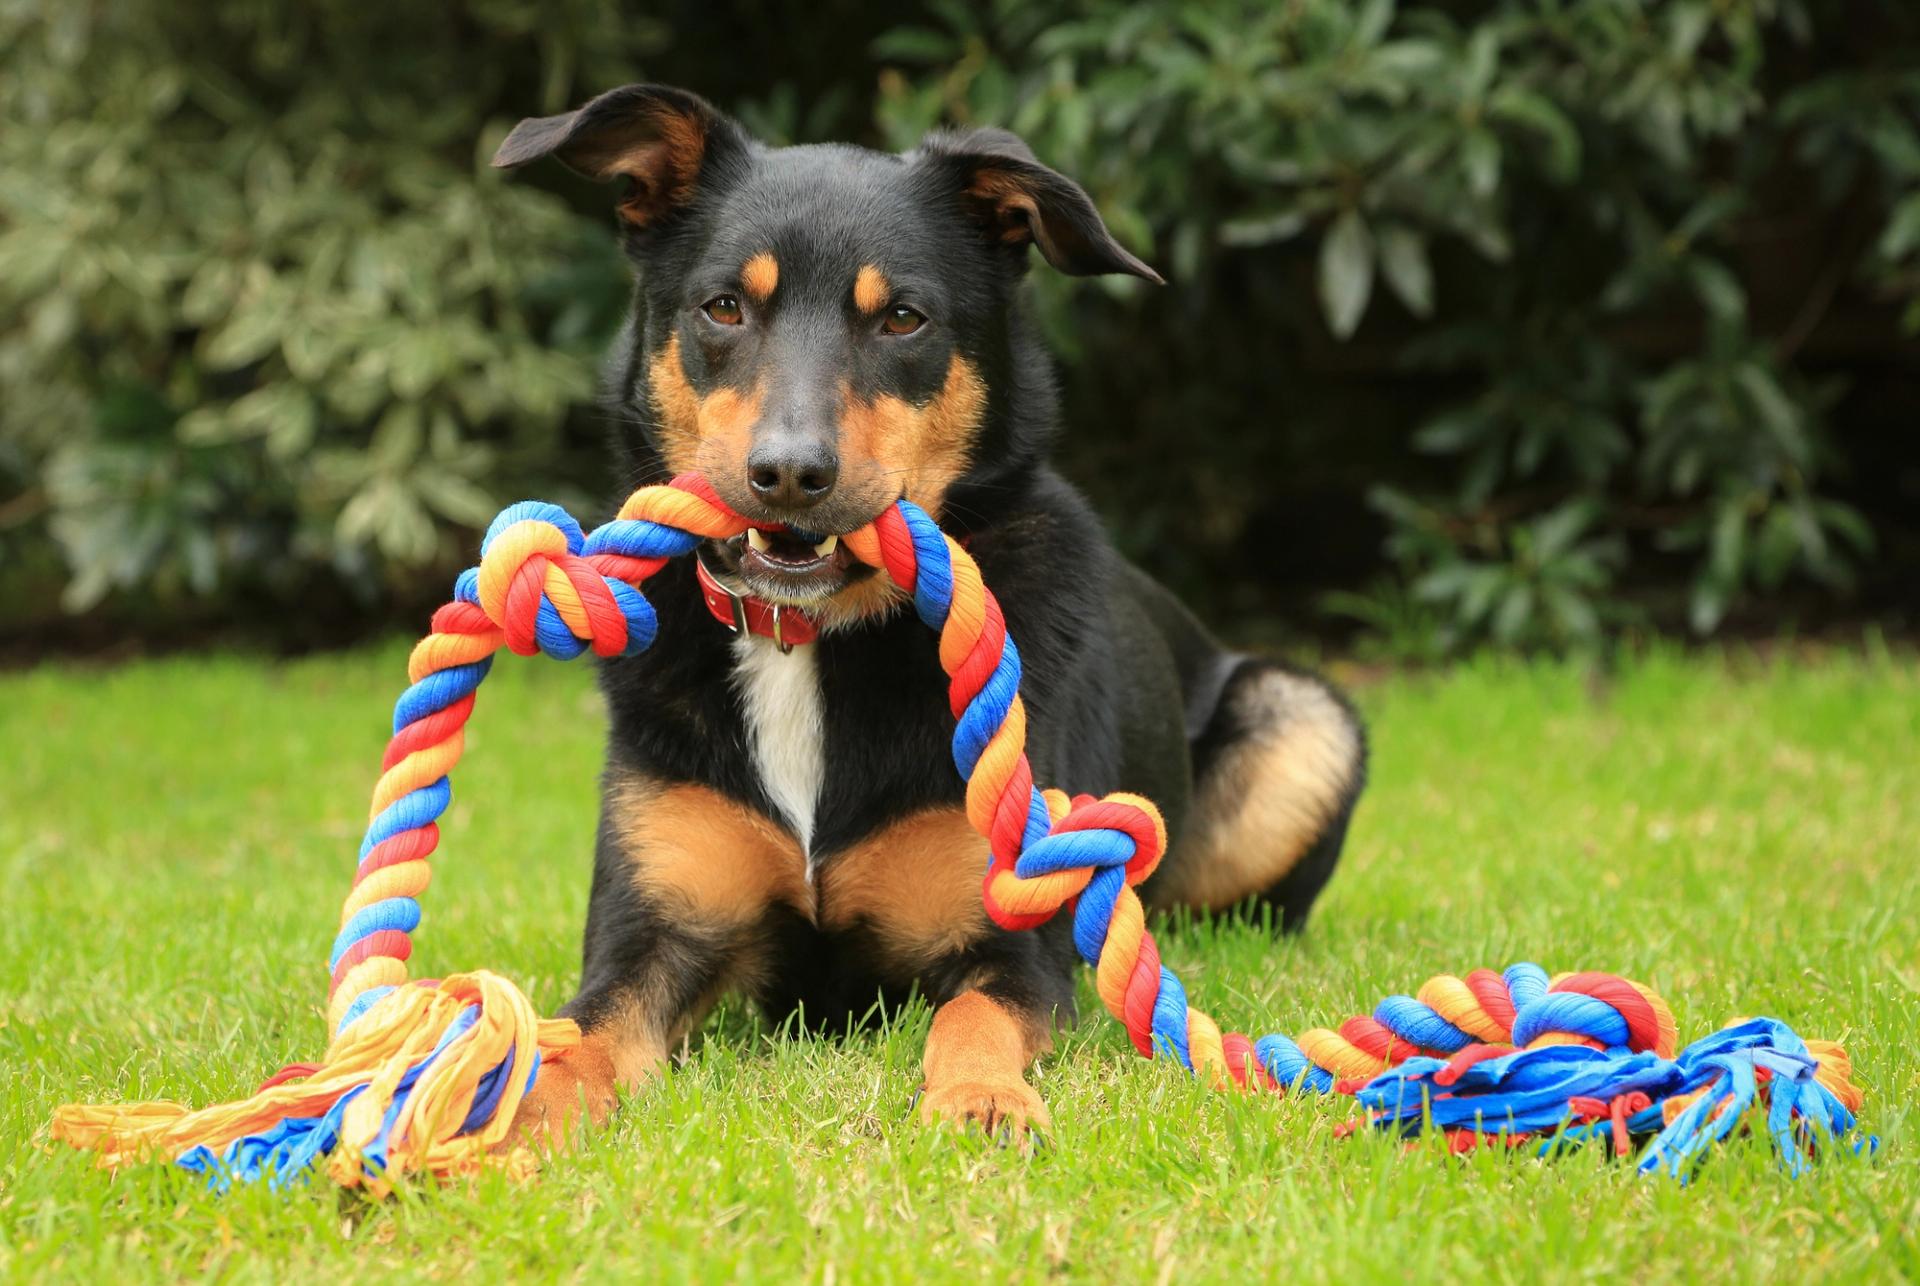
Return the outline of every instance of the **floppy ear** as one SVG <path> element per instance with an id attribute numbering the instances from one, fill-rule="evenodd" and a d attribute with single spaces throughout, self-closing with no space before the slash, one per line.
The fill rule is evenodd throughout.
<path id="1" fill-rule="evenodd" d="M 692 199 L 703 172 L 725 156 L 743 152 L 750 143 L 742 128 L 695 94 L 667 86 L 637 83 L 604 93 L 572 113 L 522 120 L 500 145 L 491 161 L 495 167 L 517 167 L 551 155 L 582 176 L 604 181 L 623 176 L 630 181 L 617 210 L 634 227 L 647 227 Z"/>
<path id="2" fill-rule="evenodd" d="M 997 238 L 1010 244 L 1034 243 L 1052 266 L 1070 275 L 1129 274 L 1163 285 L 1163 277 L 1115 241 L 1085 191 L 1074 181 L 1040 163 L 1022 139 L 1001 129 L 980 128 L 929 135 L 918 149 L 917 158 L 937 168 L 957 189 L 970 212 Z"/>

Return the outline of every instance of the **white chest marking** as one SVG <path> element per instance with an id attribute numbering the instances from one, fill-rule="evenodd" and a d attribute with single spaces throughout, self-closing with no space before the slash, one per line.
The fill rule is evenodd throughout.
<path id="1" fill-rule="evenodd" d="M 824 776 L 824 724 L 814 648 L 802 645 L 784 656 L 770 639 L 744 635 L 733 642 L 736 664 L 732 677 L 744 708 L 751 753 L 763 789 L 790 826 L 808 858 L 808 879 L 812 879 L 811 844 L 816 809 Z"/>

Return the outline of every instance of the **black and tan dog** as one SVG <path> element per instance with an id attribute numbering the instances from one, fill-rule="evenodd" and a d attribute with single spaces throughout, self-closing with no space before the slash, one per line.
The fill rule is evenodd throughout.
<path id="1" fill-rule="evenodd" d="M 938 134 L 903 156 L 844 146 L 764 147 L 702 100 L 676 88 L 630 85 L 566 115 L 523 121 L 501 145 L 494 164 L 515 167 L 549 155 L 588 177 L 625 180 L 617 214 L 638 281 L 608 390 L 630 486 L 698 469 L 734 509 L 767 528 L 675 564 L 647 586 L 661 625 L 654 648 L 602 670 L 612 725 L 579 995 L 565 1010 L 586 1032 L 581 1052 L 542 1075 L 520 1118 L 523 1130 L 552 1129 L 585 1105 L 595 1120 L 656 1070 L 723 992 L 748 994 L 770 1014 L 833 1031 L 916 988 L 937 1007 L 924 1058 L 923 1115 L 1019 1131 L 1048 1119 L 1024 1072 L 1074 1010 L 1074 955 L 1065 914 L 1035 932 L 1002 932 L 981 910 L 986 844 L 967 823 L 949 744 L 953 726 L 933 637 L 891 588 L 836 541 L 903 495 L 930 511 L 977 559 L 1023 652 L 1030 755 L 1038 780 L 1074 792 L 1138 791 L 1159 802 L 1174 840 L 1143 894 L 1149 905 L 1219 909 L 1264 898 L 1288 928 L 1301 923 L 1336 860 L 1365 770 L 1363 732 L 1345 700 L 1314 675 L 1222 650 L 1171 595 L 1114 553 L 1087 501 L 1046 463 L 1058 416 L 1049 364 L 1021 302 L 1030 244 L 1063 273 L 1158 275 L 1115 242 L 1082 190 L 997 129 Z"/>

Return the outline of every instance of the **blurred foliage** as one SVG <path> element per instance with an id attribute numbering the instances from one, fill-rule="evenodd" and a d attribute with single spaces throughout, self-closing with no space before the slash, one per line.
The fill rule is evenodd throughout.
<path id="1" fill-rule="evenodd" d="M 1071 464 L 1112 514 L 1123 545 L 1247 633 L 1263 630 L 1275 582 L 1365 583 L 1321 602 L 1402 654 L 1437 656 L 1478 643 L 1580 648 L 1638 621 L 1708 631 L 1788 587 L 1842 596 L 1875 549 L 1878 524 L 1846 498 L 1848 355 L 1819 355 L 1838 313 L 1877 361 L 1920 333 L 1920 67 L 1914 17 L 1893 0 L 1517 0 L 1478 6 L 1337 0 L 944 0 L 879 13 L 831 0 L 801 17 L 750 2 L 623 13 L 613 0 L 483 0 L 424 8 L 242 0 L 0 3 L 0 563 L 0 595 L 57 540 L 71 609 L 136 597 L 151 618 L 194 600 L 287 602 L 318 582 L 349 586 L 374 609 L 463 557 L 496 505 L 533 492 L 588 507 L 611 493 L 590 402 L 593 361 L 627 294 L 602 195 L 551 174 L 505 183 L 484 160 L 509 124 L 646 73 L 702 89 L 774 142 L 849 136 L 905 147 L 937 123 L 1004 123 L 1088 186 L 1119 236 L 1171 272 L 1173 291 L 1035 277 L 1043 320 L 1066 362 Z"/>
<path id="2" fill-rule="evenodd" d="M 569 464 L 553 448 L 562 419 L 593 391 L 587 354 L 602 342 L 626 296 L 612 247 L 562 203 L 486 171 L 486 149 L 509 125 L 498 104 L 515 95 L 530 108 L 561 109 L 587 86 L 620 79 L 655 34 L 598 0 L 546 5 L 473 4 L 454 22 L 423 9 L 224 0 L 215 4 L 9 5 L 0 10 L 0 98 L 9 127 L 0 136 L 0 343 L 2 468 L 30 479 L 71 568 L 67 605 L 86 609 L 117 588 L 212 593 L 231 582 L 295 584 L 322 568 L 378 594 L 384 574 L 459 555 L 508 478 L 552 487 Z"/>
<path id="3" fill-rule="evenodd" d="M 890 33 L 877 50 L 906 71 L 884 78 L 880 114 L 895 144 L 942 120 L 1006 123 L 1087 183 L 1123 240 L 1158 247 L 1183 289 L 1261 311 L 1245 323 L 1268 330 L 1267 363 L 1288 365 L 1302 329 L 1365 341 L 1372 325 L 1402 367 L 1467 381 L 1474 394 L 1409 422 L 1400 439 L 1445 465 L 1416 492 L 1380 484 L 1371 491 L 1398 575 L 1368 594 L 1341 593 L 1326 604 L 1397 640 L 1424 622 L 1432 635 L 1399 650 L 1592 644 L 1613 624 L 1641 618 L 1629 565 L 1680 557 L 1690 627 L 1710 633 L 1740 599 L 1796 580 L 1843 592 L 1874 539 L 1860 512 L 1825 491 L 1838 455 L 1828 417 L 1840 389 L 1797 370 L 1795 355 L 1843 285 L 1903 304 L 1906 335 L 1920 333 L 1920 71 L 1913 19 L 1902 7 L 1772 0 L 1529 0 L 1470 7 L 1371 0 L 1098 0 L 1062 6 L 1003 0 L 986 9 L 941 3 L 937 22 Z M 1753 306 L 1748 284 L 1792 238 L 1820 233 L 1822 215 L 1843 208 L 1869 230 L 1852 242 L 1815 246 L 1821 278 L 1786 312 Z M 1205 501 L 1258 519 L 1263 436 L 1288 429 L 1243 413 Z M 1310 279 L 1320 318 L 1287 312 Z M 1238 382 L 1203 349 L 1204 378 Z M 1889 350 L 1902 340 L 1890 318 L 1881 341 Z"/>

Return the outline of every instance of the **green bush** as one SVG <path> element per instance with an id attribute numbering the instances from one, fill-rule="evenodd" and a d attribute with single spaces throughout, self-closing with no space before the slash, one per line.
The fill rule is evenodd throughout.
<path id="1" fill-rule="evenodd" d="M 1905 331 L 1920 330 L 1920 85 L 1912 17 L 1899 7 L 1740 0 L 1646 4 L 1628 0 L 1508 0 L 1462 20 L 1458 6 L 1339 0 L 1104 0 L 1061 6 L 1002 0 L 985 12 L 950 3 L 941 22 L 888 36 L 878 50 L 910 71 L 885 80 L 880 112 L 895 143 L 942 119 L 1006 123 L 1087 182 L 1123 238 L 1157 246 L 1188 291 L 1257 306 L 1271 342 L 1251 363 L 1286 364 L 1290 337 L 1319 324 L 1341 341 L 1377 325 L 1402 366 L 1465 381 L 1473 395 L 1406 423 L 1399 440 L 1442 463 L 1417 494 L 1386 485 L 1372 491 L 1398 577 L 1372 597 L 1341 596 L 1334 605 L 1392 633 L 1406 624 L 1407 585 L 1440 650 L 1487 640 L 1513 645 L 1586 645 L 1638 611 L 1629 568 L 1683 558 L 1691 628 L 1710 633 L 1737 600 L 1796 578 L 1842 592 L 1874 540 L 1859 512 L 1824 491 L 1836 453 L 1827 415 L 1837 392 L 1795 369 L 1796 352 L 1838 286 L 1858 284 L 1906 304 Z M 1808 305 L 1782 313 L 1751 304 L 1748 279 L 1765 273 L 1769 224 L 1816 232 L 1819 212 L 1847 204 L 1872 230 L 1857 246 L 1817 247 L 1825 274 Z M 1296 431 L 1283 415 L 1246 433 L 1222 432 L 1205 506 L 1243 520 L 1257 513 L 1266 437 Z M 1208 348 L 1182 378 L 1255 384 Z M 1287 309 L 1307 260 L 1321 321 Z"/>
<path id="2" fill-rule="evenodd" d="M 939 122 L 1005 123 L 1089 187 L 1118 234 L 1170 272 L 1174 290 L 1035 277 L 1043 317 L 1066 364 L 1070 464 L 1112 516 L 1123 544 L 1244 634 L 1268 633 L 1282 582 L 1364 583 L 1323 601 L 1401 651 L 1432 655 L 1479 644 L 1583 647 L 1635 621 L 1710 631 L 1782 590 L 1842 596 L 1887 533 L 1848 499 L 1850 358 L 1813 359 L 1836 316 L 1882 358 L 1920 331 L 1920 72 L 1914 17 L 1898 2 L 1515 0 L 1483 6 L 1320 0 L 951 0 L 886 12 L 833 0 L 791 20 L 738 6 L 637 21 L 609 0 L 477 0 L 454 8 L 143 0 L 108 6 L 0 3 L 0 598 L 26 601 L 57 541 L 70 609 L 130 603 L 150 622 L 194 604 L 285 604 L 317 584 L 348 585 L 376 613 L 460 561 L 497 504 L 532 492 L 588 505 L 611 494 L 590 401 L 594 355 L 614 327 L 627 289 L 600 194 L 547 174 L 505 183 L 483 161 L 518 115 L 558 109 L 643 70 L 702 89 L 775 141 L 850 135 L 902 147 Z M 1345 497 L 1367 494 L 1373 528 L 1338 520 Z"/>
<path id="3" fill-rule="evenodd" d="M 501 100 L 557 110 L 592 86 L 624 78 L 649 31 L 596 0 L 540 7 L 476 4 L 452 22 L 425 7 L 228 0 L 218 4 L 33 5 L 0 8 L 0 293 L 0 364 L 8 394 L 0 403 L 0 469 L 39 483 L 36 498 L 72 569 L 65 601 L 83 610 L 117 589 L 216 591 L 296 585 L 317 574 L 337 574 L 377 595 L 394 572 L 461 556 L 469 528 L 488 520 L 505 481 L 550 488 L 568 478 L 555 430 L 592 389 L 590 355 L 624 302 L 624 277 L 608 241 L 554 196 L 503 182 L 484 166 L 487 148 L 509 125 Z"/>

